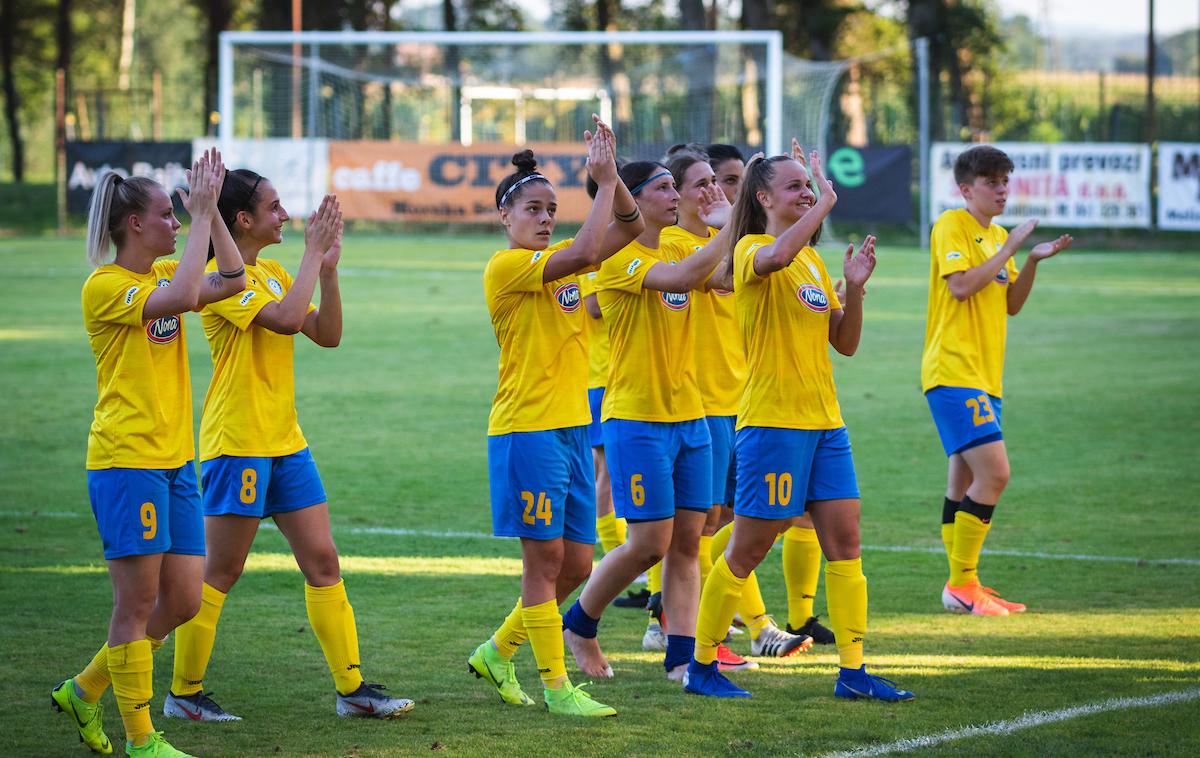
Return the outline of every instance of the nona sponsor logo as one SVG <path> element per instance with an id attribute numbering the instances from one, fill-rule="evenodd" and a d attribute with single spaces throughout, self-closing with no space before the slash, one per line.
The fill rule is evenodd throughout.
<path id="1" fill-rule="evenodd" d="M 558 287 L 555 291 L 554 295 L 562 311 L 566 313 L 575 312 L 579 308 L 581 299 L 579 286 L 574 282 L 569 282 Z"/>
<path id="2" fill-rule="evenodd" d="M 821 313 L 825 312 L 829 310 L 829 300 L 824 290 L 816 285 L 810 284 L 804 284 L 799 287 L 797 291 L 797 297 L 804 305 L 814 312 Z"/>
<path id="3" fill-rule="evenodd" d="M 179 315 L 171 315 L 158 318 L 148 322 L 145 327 L 147 335 L 150 341 L 156 344 L 166 344 L 172 342 L 178 337 L 181 327 L 181 321 Z"/>
<path id="4" fill-rule="evenodd" d="M 660 297 L 663 304 L 669 309 L 673 311 L 681 311 L 687 308 L 690 302 L 690 293 L 682 293 L 660 292 Z"/>

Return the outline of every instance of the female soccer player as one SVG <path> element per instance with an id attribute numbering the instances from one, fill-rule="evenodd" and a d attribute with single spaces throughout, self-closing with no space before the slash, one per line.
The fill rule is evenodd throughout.
<path id="1" fill-rule="evenodd" d="M 1020 272 L 1011 260 L 1038 223 L 1028 220 L 1009 233 L 991 221 L 1004 212 L 1012 160 L 996 147 L 978 146 L 962 152 L 955 161 L 954 174 L 966 207 L 944 212 L 935 225 L 931 237 L 931 270 L 926 338 L 922 366 L 922 385 L 949 463 L 942 521 L 942 536 L 949 563 L 949 578 L 941 597 L 948 611 L 1001 617 L 1026 610 L 1023 604 L 1005 600 L 979 582 L 977 570 L 981 552 L 997 502 L 1009 479 L 1010 469 L 1000 425 L 1002 385 L 1007 317 L 1018 314 L 1031 291 L 1038 263 L 1069 247 L 1073 240 L 1068 234 L 1032 248 Z"/>
<path id="2" fill-rule="evenodd" d="M 238 297 L 209 305 L 201 315 L 215 366 L 200 421 L 201 473 L 207 541 L 202 604 L 197 615 L 177 632 L 172 688 L 164 703 L 164 716 L 205 721 L 237 720 L 202 691 L 224 600 L 240 576 L 261 520 L 270 516 L 288 541 L 304 579 L 308 618 L 335 681 L 335 712 L 340 716 L 393 717 L 412 709 L 412 700 L 389 697 L 362 679 L 354 613 L 347 597 L 331 532 L 326 492 L 296 417 L 292 336 L 301 332 L 320 347 L 337 347 L 342 334 L 342 312 L 337 270 L 341 249 L 341 214 L 335 197 L 327 195 L 306 228 L 304 252 L 295 281 L 278 261 L 260 256 L 264 248 L 282 241 L 282 226 L 289 218 L 271 181 L 245 169 L 230 172 L 217 205 L 222 220 L 233 236 L 247 273 L 246 290 Z M 318 278 L 321 285 L 320 309 L 310 305 Z"/>
<path id="3" fill-rule="evenodd" d="M 610 341 L 610 369 L 603 410 L 603 432 L 616 512 L 628 523 L 629 541 L 605 555 L 578 599 L 563 618 L 564 636 L 583 672 L 595 677 L 613 676 L 596 638 L 599 620 L 606 606 L 640 574 L 665 557 L 663 580 L 665 612 L 671 624 L 664 664 L 670 678 L 681 680 L 694 642 L 694 624 L 699 591 L 698 539 L 711 503 L 710 441 L 694 366 L 691 315 L 692 291 L 703 286 L 722 256 L 725 232 L 716 235 L 699 254 L 680 244 L 660 245 L 661 231 L 676 222 L 679 197 L 672 175 L 662 164 L 642 161 L 626 164 L 620 172 L 645 220 L 645 229 L 633 243 L 603 263 L 595 285 Z M 705 216 L 710 226 L 723 226 L 730 206 L 718 190 L 706 188 Z"/>
<path id="4" fill-rule="evenodd" d="M 704 151 L 714 172 L 714 178 L 717 185 L 726 196 L 731 204 L 735 203 L 744 173 L 746 163 L 742 153 L 736 146 L 722 143 L 708 144 Z"/>
<path id="5" fill-rule="evenodd" d="M 718 672 L 714 654 L 733 616 L 748 574 L 759 564 L 776 539 L 802 512 L 810 511 L 827 560 L 826 591 L 842 667 L 835 690 L 836 696 L 894 701 L 913 697 L 885 680 L 867 674 L 861 660 L 866 626 L 867 594 L 859 550 L 859 496 L 849 442 L 836 397 L 827 343 L 846 356 L 855 353 L 861 333 L 863 287 L 875 266 L 874 237 L 867 237 L 855 256 L 852 244 L 845 254 L 846 304 L 842 308 L 820 257 L 809 245 L 836 200 L 832 185 L 823 175 L 815 151 L 810 166 L 821 197 L 815 197 L 806 165 L 786 155 L 751 162 L 738 197 L 731 227 L 739 239 L 733 256 L 738 314 L 750 373 L 739 408 L 736 446 L 737 476 L 734 529 L 729 547 L 716 563 L 704 589 L 697 628 L 697 646 L 684 686 L 693 693 L 721 697 L 746 697 L 750 695 Z"/>
<path id="6" fill-rule="evenodd" d="M 609 127 L 595 116 L 596 135 L 586 131 L 587 169 L 599 188 L 587 218 L 575 239 L 551 244 L 558 199 L 548 179 L 538 171 L 532 151 L 525 150 L 512 157 L 517 170 L 505 178 L 496 189 L 496 204 L 509 247 L 494 254 L 484 272 L 485 295 L 500 350 L 499 383 L 489 419 L 488 440 L 489 475 L 494 534 L 520 538 L 523 557 L 521 598 L 499 629 L 468 658 L 468 670 L 494 686 L 506 704 L 532 705 L 517 681 L 511 659 L 514 652 L 528 638 L 544 685 L 544 703 L 551 714 L 591 717 L 615 716 L 616 711 L 569 682 L 564 665 L 562 622 L 557 605 L 587 577 L 592 563 L 597 530 L 593 468 L 588 451 L 587 348 L 583 338 L 583 313 L 577 274 L 602 262 L 636 237 L 643 227 L 637 207 L 618 177 L 615 162 L 615 139 Z"/>
<path id="7" fill-rule="evenodd" d="M 114 605 L 106 643 L 81 673 L 52 691 L 52 705 L 74 717 L 80 738 L 94 753 L 109 754 L 113 748 L 103 730 L 100 696 L 111 681 L 126 733 L 126 753 L 131 756 L 185 757 L 153 729 L 148 705 L 152 695 L 152 655 L 171 630 L 194 615 L 199 604 L 205 538 L 195 474 L 190 382 L 182 314 L 241 291 L 246 277 L 229 234 L 222 227 L 215 207 L 225 174 L 219 153 L 212 149 L 194 163 L 188 175 L 191 191 L 177 191 L 193 220 L 180 261 L 158 260 L 174 252 L 179 225 L 168 193 L 151 179 L 106 173 L 98 180 L 89 206 L 87 255 L 95 269 L 82 287 L 83 316 L 97 365 L 98 397 L 88 442 L 87 467 L 88 489 L 113 587 Z M 216 270 L 204 274 L 210 235 L 216 251 Z"/>

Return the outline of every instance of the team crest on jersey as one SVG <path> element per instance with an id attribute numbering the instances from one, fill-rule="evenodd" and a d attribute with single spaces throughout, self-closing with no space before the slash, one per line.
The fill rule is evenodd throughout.
<path id="1" fill-rule="evenodd" d="M 561 309 L 564 313 L 571 313 L 577 311 L 580 305 L 581 300 L 579 286 L 574 282 L 569 282 L 558 287 L 555 292 L 554 295 Z"/>
<path id="2" fill-rule="evenodd" d="M 1007 285 L 1009 282 L 1009 276 L 1006 268 L 1001 268 L 997 274 L 995 278 L 995 282 L 1002 285 Z"/>
<path id="3" fill-rule="evenodd" d="M 157 280 L 157 286 L 161 288 L 169 286 L 171 280 L 168 278 L 161 278 Z"/>
<path id="4" fill-rule="evenodd" d="M 174 341 L 179 335 L 181 328 L 181 318 L 178 314 L 158 318 L 148 322 L 145 328 L 148 339 L 155 344 L 166 344 Z"/>
<path id="5" fill-rule="evenodd" d="M 267 278 L 267 286 L 276 296 L 283 296 L 283 288 L 281 283 L 277 280 L 273 278 Z"/>
<path id="6" fill-rule="evenodd" d="M 824 290 L 820 287 L 810 284 L 804 284 L 799 287 L 797 291 L 797 297 L 803 304 L 811 310 L 818 313 L 823 313 L 829 310 L 829 300 Z"/>
<path id="7" fill-rule="evenodd" d="M 681 311 L 687 308 L 690 302 L 690 297 L 689 293 L 680 293 L 660 292 L 660 297 L 664 305 L 669 309 L 675 311 Z"/>

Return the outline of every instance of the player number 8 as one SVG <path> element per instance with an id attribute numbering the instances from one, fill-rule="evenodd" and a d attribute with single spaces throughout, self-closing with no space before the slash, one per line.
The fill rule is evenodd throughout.
<path id="1" fill-rule="evenodd" d="M 251 468 L 245 468 L 242 473 L 241 480 L 240 499 L 243 504 L 253 504 L 256 500 L 256 489 L 257 473 L 255 469 Z"/>

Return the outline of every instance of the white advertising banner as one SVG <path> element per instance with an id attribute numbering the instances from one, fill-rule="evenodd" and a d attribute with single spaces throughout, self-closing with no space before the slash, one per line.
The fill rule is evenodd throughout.
<path id="1" fill-rule="evenodd" d="M 1005 213 L 996 222 L 1006 226 L 1031 218 L 1039 218 L 1044 226 L 1063 227 L 1122 227 L 1149 228 L 1151 224 L 1150 184 L 1151 174 L 1151 152 L 1147 145 L 1124 143 L 994 143 L 996 147 L 1007 153 L 1014 163 Z M 975 145 L 954 143 L 934 143 L 931 149 L 930 222 L 935 221 L 945 210 L 962 207 L 963 202 L 953 175 L 953 165 L 958 154 Z"/>
<path id="2" fill-rule="evenodd" d="M 1193 231 L 1200 230 L 1200 143 L 1158 143 L 1158 185 L 1159 189 L 1157 223 L 1160 229 Z"/>
<path id="3" fill-rule="evenodd" d="M 193 157 L 197 157 L 206 149 L 215 146 L 222 148 L 222 157 L 227 169 L 249 169 L 270 180 L 279 194 L 281 204 L 291 216 L 307 217 L 315 211 L 327 190 L 328 182 L 329 148 L 327 140 L 257 139 L 229 139 L 222 144 L 214 138 L 197 138 L 192 141 Z"/>

